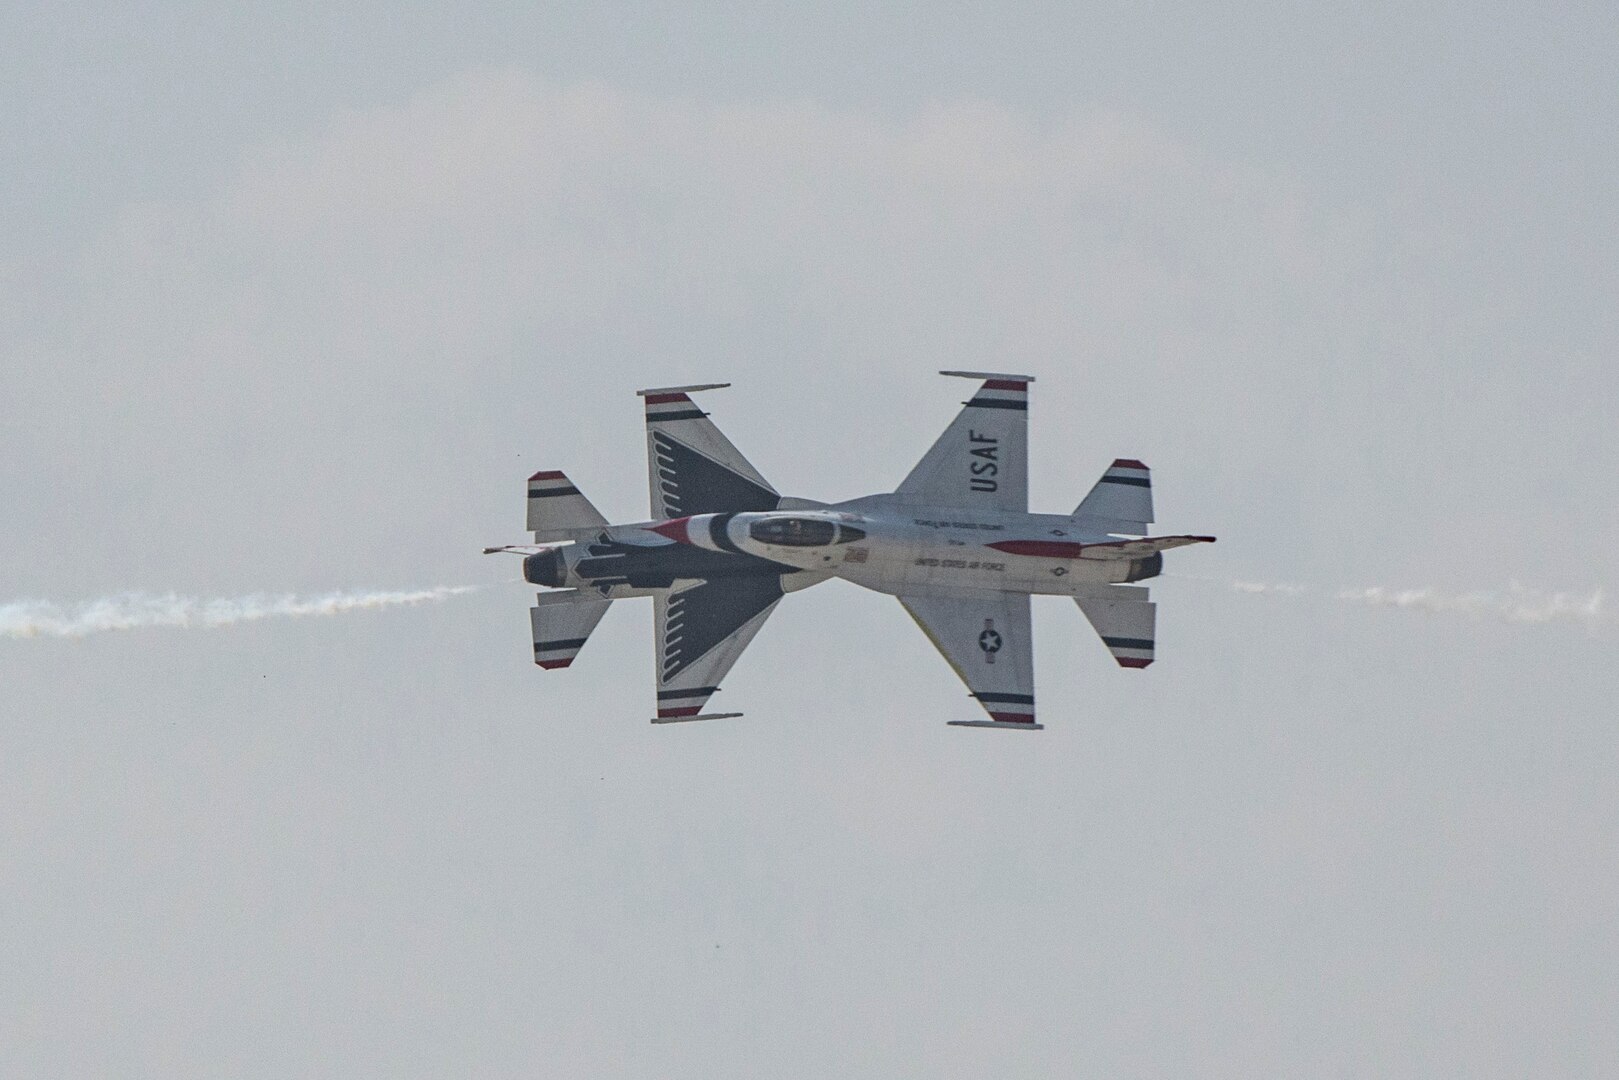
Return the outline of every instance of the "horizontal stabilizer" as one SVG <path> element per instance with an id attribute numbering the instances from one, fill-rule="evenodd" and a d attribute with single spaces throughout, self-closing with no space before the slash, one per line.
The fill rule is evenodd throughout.
<path id="1" fill-rule="evenodd" d="M 1142 535 L 1153 520 L 1150 471 L 1142 462 L 1132 459 L 1116 459 L 1073 513 L 1072 517 L 1085 519 L 1085 523 L 1103 532 Z"/>
<path id="2" fill-rule="evenodd" d="M 606 526 L 608 522 L 562 471 L 540 471 L 530 477 L 528 482 L 527 527 L 534 535 L 536 543 L 541 543 L 582 538 Z"/>
<path id="3" fill-rule="evenodd" d="M 535 663 L 545 669 L 565 668 L 571 664 L 612 602 L 581 593 L 575 589 L 537 594 L 537 606 L 530 609 Z"/>
<path id="4" fill-rule="evenodd" d="M 1117 662 L 1123 667 L 1144 668 L 1153 662 L 1155 641 L 1155 603 L 1134 598 L 1133 593 L 1116 596 L 1104 593 L 1076 596 L 1076 602 Z"/>

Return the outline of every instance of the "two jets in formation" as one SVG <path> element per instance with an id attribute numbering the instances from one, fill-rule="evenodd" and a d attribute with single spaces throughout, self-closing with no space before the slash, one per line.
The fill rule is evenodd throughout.
<path id="1" fill-rule="evenodd" d="M 836 577 L 897 598 L 952 667 L 989 718 L 950 722 L 960 726 L 1036 731 L 1030 595 L 1072 596 L 1120 666 L 1144 669 L 1154 658 L 1155 606 L 1139 582 L 1161 574 L 1164 550 L 1215 540 L 1208 536 L 1146 536 L 1153 514 L 1149 469 L 1137 459 L 1116 459 L 1070 515 L 1030 514 L 1027 503 L 1027 411 L 1031 376 L 948 370 L 942 374 L 982 380 L 977 392 L 895 491 L 832 504 L 779 495 L 689 396 L 728 383 L 644 390 L 652 520 L 613 526 L 561 471 L 541 471 L 529 479 L 527 524 L 535 545 L 486 549 L 524 553 L 524 579 L 544 587 L 531 611 L 534 659 L 544 669 L 568 667 L 614 600 L 651 596 L 655 606 L 657 724 L 741 715 L 703 711 L 709 699 L 783 596 Z"/>

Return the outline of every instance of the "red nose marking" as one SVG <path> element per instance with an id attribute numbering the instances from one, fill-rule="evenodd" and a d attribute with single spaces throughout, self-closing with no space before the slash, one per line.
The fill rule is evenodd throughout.
<path id="1" fill-rule="evenodd" d="M 654 526 L 649 530 L 668 538 L 678 543 L 687 544 L 691 543 L 688 530 L 689 517 L 681 517 L 664 522 Z"/>

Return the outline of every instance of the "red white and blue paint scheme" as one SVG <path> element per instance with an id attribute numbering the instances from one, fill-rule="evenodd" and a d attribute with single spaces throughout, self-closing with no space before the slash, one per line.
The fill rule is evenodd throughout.
<path id="1" fill-rule="evenodd" d="M 568 667 L 614 599 L 651 596 L 655 606 L 657 646 L 657 724 L 742 715 L 704 712 L 704 706 L 783 595 L 836 577 L 898 598 L 988 714 L 988 719 L 950 721 L 961 726 L 1036 731 L 1030 595 L 1072 596 L 1121 667 L 1144 668 L 1154 660 L 1155 606 L 1139 582 L 1161 573 L 1164 550 L 1214 540 L 1208 536 L 1146 536 L 1153 517 L 1149 468 L 1136 459 L 1116 459 L 1070 515 L 1028 513 L 1027 424 L 1030 375 L 946 371 L 983 382 L 957 417 L 894 492 L 833 504 L 780 496 L 689 396 L 727 383 L 645 390 L 652 520 L 612 526 L 561 471 L 541 471 L 529 479 L 528 522 L 535 545 L 486 549 L 524 553 L 524 579 L 545 587 L 531 613 L 535 662 L 544 669 Z"/>

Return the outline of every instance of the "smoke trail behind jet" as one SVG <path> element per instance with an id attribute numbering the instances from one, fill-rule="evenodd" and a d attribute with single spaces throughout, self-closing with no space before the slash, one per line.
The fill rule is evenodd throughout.
<path id="1" fill-rule="evenodd" d="M 125 593 L 66 606 L 46 601 L 26 600 L 0 605 L 0 636 L 16 639 L 41 637 L 76 638 L 109 631 L 155 628 L 215 628 L 272 618 L 301 618 L 442 602 L 449 598 L 478 590 L 481 586 L 439 587 L 406 591 L 333 592 L 310 596 L 259 594 L 230 598 L 200 598 L 173 594 Z"/>
<path id="2" fill-rule="evenodd" d="M 1288 596 L 1296 596 L 1308 594 L 1309 590 L 1306 586 L 1285 583 L 1272 584 L 1238 580 L 1231 582 L 1231 587 L 1234 591 L 1251 594 L 1270 594 Z"/>
<path id="3" fill-rule="evenodd" d="M 1548 593 L 1513 583 L 1505 593 L 1482 591 L 1459 594 L 1446 594 L 1431 588 L 1398 590 L 1382 587 L 1339 590 L 1336 599 L 1372 606 L 1401 608 L 1436 613 L 1453 613 L 1479 618 L 1492 618 L 1509 622 L 1537 624 L 1564 621 L 1583 622 L 1593 626 L 1611 615 L 1603 609 L 1603 592 L 1598 589 L 1585 596 L 1561 592 Z"/>
<path id="4" fill-rule="evenodd" d="M 1332 592 L 1303 585 L 1234 580 L 1227 583 L 1233 591 L 1249 595 L 1279 596 L 1288 598 L 1323 597 L 1356 605 L 1407 610 L 1431 614 L 1452 615 L 1524 625 L 1578 622 L 1593 629 L 1614 619 L 1615 613 L 1604 606 L 1604 590 L 1597 588 L 1588 593 L 1548 592 L 1513 583 L 1504 591 L 1481 590 L 1462 593 L 1447 593 L 1431 587 L 1402 589 L 1385 586 L 1342 588 Z M 1171 576 L 1214 583 L 1216 579 L 1177 574 Z"/>

